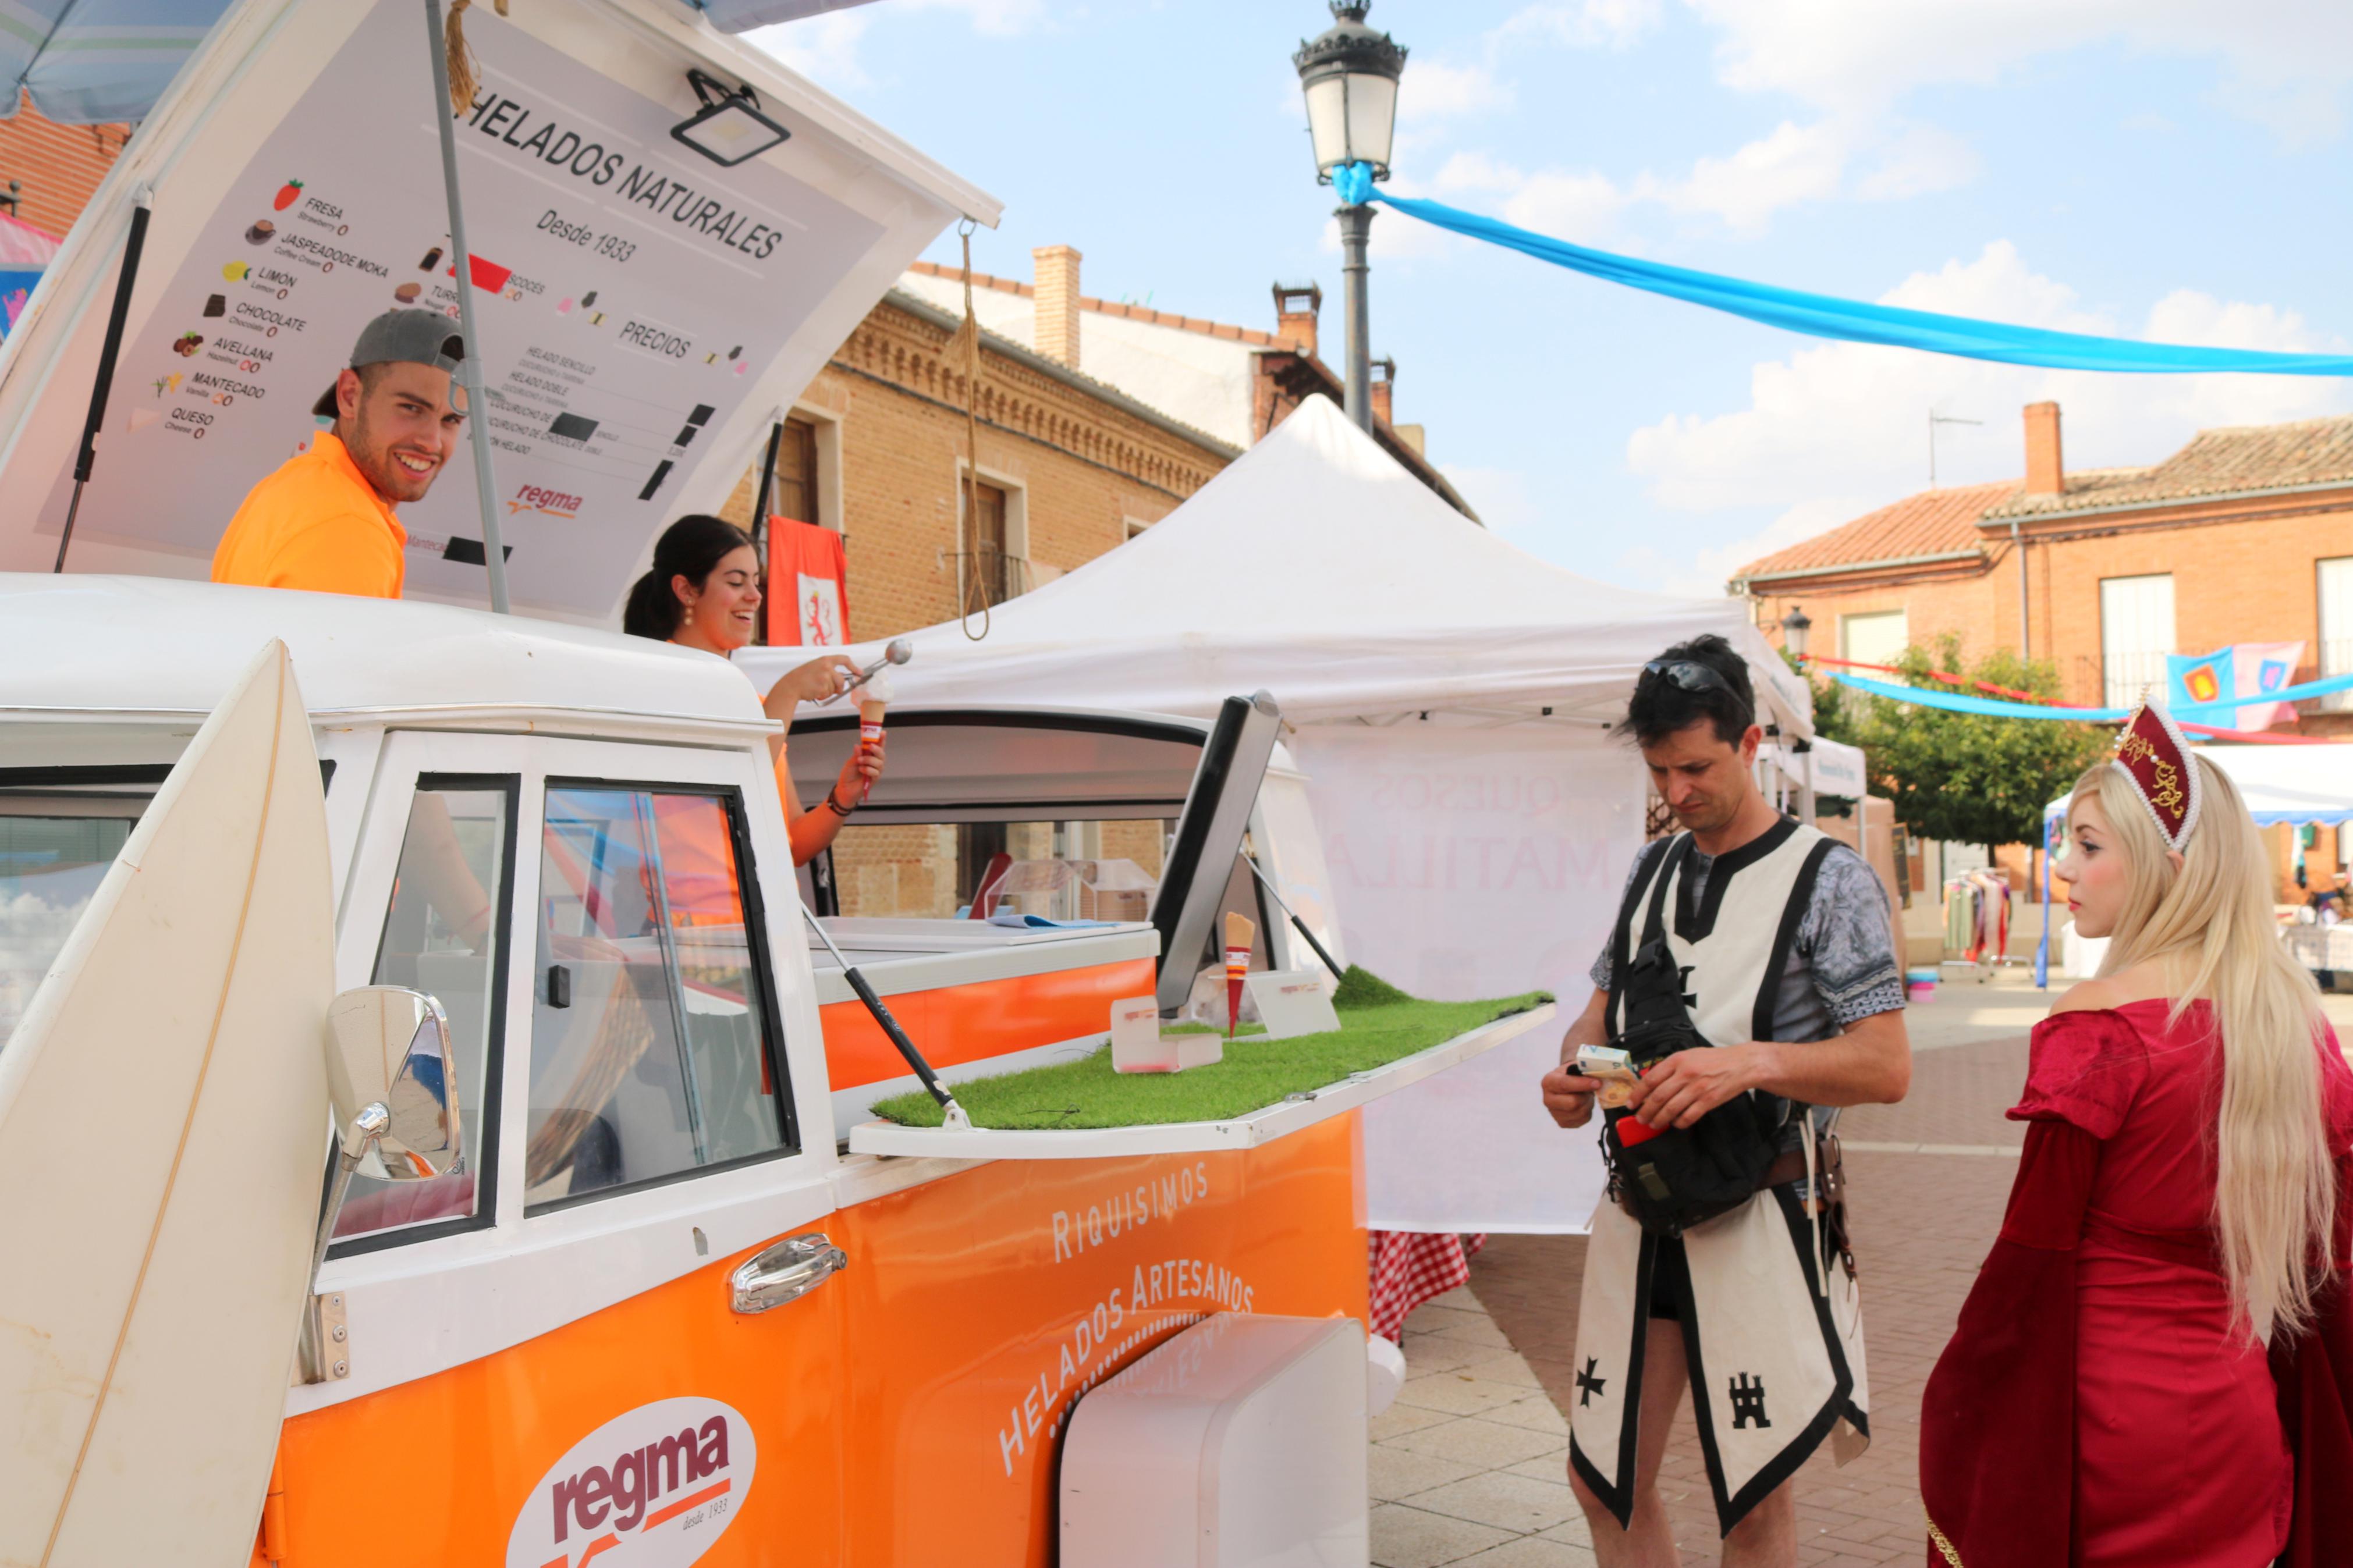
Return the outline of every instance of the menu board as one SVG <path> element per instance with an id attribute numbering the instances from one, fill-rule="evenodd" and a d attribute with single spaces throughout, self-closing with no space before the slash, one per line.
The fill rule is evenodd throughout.
<path id="1" fill-rule="evenodd" d="M 478 8 L 467 17 L 483 82 L 469 114 L 456 122 L 484 383 L 501 527 L 514 601 L 591 616 L 609 614 L 648 540 L 678 511 L 681 481 L 797 328 L 881 236 L 881 226 L 759 160 L 724 169 L 670 136 L 681 112 L 646 98 Z M 369 319 L 397 306 L 459 313 L 427 46 L 414 0 L 382 0 L 248 163 L 174 276 L 141 278 L 138 297 L 163 302 L 123 349 L 81 529 L 208 555 L 247 491 L 324 426 L 312 414 Z M 424 500 L 403 505 L 408 590 L 487 602 L 482 531 L 470 443 L 462 443 Z"/>

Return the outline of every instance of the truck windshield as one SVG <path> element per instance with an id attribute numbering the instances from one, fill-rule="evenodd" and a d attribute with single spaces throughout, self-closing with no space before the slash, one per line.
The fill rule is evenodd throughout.
<path id="1" fill-rule="evenodd" d="M 29 789 L 0 789 L 0 1049 L 5 1049 L 35 993 L 152 796 L 152 788 L 124 791 L 65 784 Z"/>

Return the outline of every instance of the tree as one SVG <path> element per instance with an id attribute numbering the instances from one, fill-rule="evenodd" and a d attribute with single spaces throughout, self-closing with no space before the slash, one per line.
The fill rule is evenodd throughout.
<path id="1" fill-rule="evenodd" d="M 1873 793 L 1892 800 L 1895 817 L 1919 837 L 1993 847 L 2010 843 L 2039 843 L 2046 803 L 2068 792 L 2083 771 L 2100 758 L 2112 739 L 2106 729 L 2089 723 L 1957 713 L 1872 696 L 1844 687 L 1817 688 L 1817 732 L 1863 748 Z M 2013 650 L 1996 650 L 1963 669 L 1957 638 L 1947 635 L 1932 650 L 1910 647 L 1895 662 L 1905 682 L 1923 689 L 1986 696 L 1975 687 L 1936 679 L 1931 670 L 1963 673 L 1968 679 L 2056 700 L 2060 682 L 2052 663 L 2022 660 Z"/>

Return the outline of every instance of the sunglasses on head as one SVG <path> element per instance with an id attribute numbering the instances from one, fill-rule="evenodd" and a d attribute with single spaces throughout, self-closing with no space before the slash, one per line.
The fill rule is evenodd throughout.
<path id="1" fill-rule="evenodd" d="M 1754 714 L 1750 705 L 1721 672 L 1698 661 L 1658 659 L 1644 664 L 1644 679 L 1665 679 L 1687 692 L 1720 691 L 1732 698 L 1744 710 Z"/>

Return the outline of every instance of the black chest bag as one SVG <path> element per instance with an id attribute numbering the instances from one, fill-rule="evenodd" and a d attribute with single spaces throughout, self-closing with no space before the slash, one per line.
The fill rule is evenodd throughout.
<path id="1" fill-rule="evenodd" d="M 1762 1188 L 1778 1151 L 1778 1137 L 1788 1102 L 1748 1090 L 1710 1111 L 1688 1127 L 1670 1127 L 1630 1145 L 1620 1136 L 1633 1113 L 1621 1108 L 1607 1110 L 1603 1146 L 1609 1172 L 1609 1195 L 1646 1231 L 1671 1237 L 1737 1207 Z M 1633 1066 L 1641 1072 L 1680 1051 L 1711 1047 L 1694 1024 L 1683 999 L 1682 974 L 1665 934 L 1662 913 L 1667 889 L 1687 861 L 1691 840 L 1684 837 L 1666 851 L 1652 881 L 1639 946 L 1619 979 L 1621 1027 L 1610 1043 L 1628 1052 Z"/>

